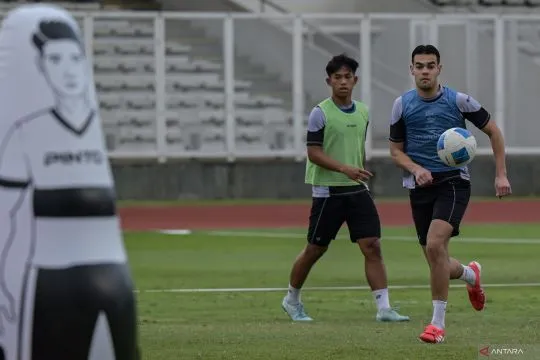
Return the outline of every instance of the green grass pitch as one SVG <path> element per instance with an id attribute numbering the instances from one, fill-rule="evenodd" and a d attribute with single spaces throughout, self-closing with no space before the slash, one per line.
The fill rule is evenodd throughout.
<path id="1" fill-rule="evenodd" d="M 195 232 L 190 235 L 177 236 L 154 233 L 126 233 L 125 238 L 131 266 L 138 291 L 139 330 L 144 360 L 202 359 L 247 360 L 309 360 L 328 359 L 421 360 L 425 359 L 452 360 L 479 359 L 478 348 L 494 344 L 534 344 L 538 342 L 540 285 L 538 259 L 540 252 L 540 225 L 468 225 L 463 227 L 461 237 L 451 241 L 451 254 L 463 262 L 477 259 L 483 265 L 483 281 L 487 286 L 487 305 L 483 312 L 475 312 L 469 303 L 464 285 L 459 281 L 452 281 L 447 316 L 447 341 L 442 345 L 421 344 L 416 338 L 429 320 L 432 312 L 427 265 L 415 240 L 412 228 L 384 228 L 383 248 L 390 284 L 390 300 L 403 313 L 411 316 L 410 323 L 384 324 L 375 322 L 375 306 L 365 280 L 361 251 L 346 239 L 346 233 L 333 243 L 325 256 L 313 269 L 302 296 L 308 312 L 316 321 L 306 324 L 292 323 L 280 307 L 284 290 L 245 291 L 240 288 L 282 288 L 287 287 L 291 263 L 305 243 L 302 229 L 213 232 Z M 240 287 L 239 291 L 198 292 L 188 289 L 219 289 Z M 325 287 L 360 287 L 350 291 Z M 530 357 L 521 355 L 515 359 L 524 360 Z M 416 288 L 406 288 L 411 285 L 422 285 Z"/>

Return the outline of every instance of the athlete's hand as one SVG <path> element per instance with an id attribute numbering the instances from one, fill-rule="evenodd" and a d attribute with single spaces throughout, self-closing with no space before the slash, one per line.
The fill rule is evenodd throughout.
<path id="1" fill-rule="evenodd" d="M 348 166 L 346 166 L 341 169 L 342 173 L 352 180 L 359 182 L 368 180 L 369 178 L 373 176 L 374 175 L 370 172 L 366 170 L 354 167 Z"/>
<path id="2" fill-rule="evenodd" d="M 429 185 L 431 184 L 433 180 L 432 175 L 430 171 L 422 167 L 420 167 L 414 171 L 413 175 L 415 176 L 416 182 L 419 186 L 424 186 Z"/>
<path id="3" fill-rule="evenodd" d="M 497 176 L 495 179 L 495 184 L 496 196 L 500 198 L 511 194 L 512 193 L 511 188 L 511 186 L 507 177 L 505 176 Z"/>
<path id="4" fill-rule="evenodd" d="M 4 335 L 6 321 L 11 322 L 15 321 L 16 316 L 15 307 L 15 302 L 14 298 L 10 292 L 3 285 L 0 289 L 0 336 Z"/>

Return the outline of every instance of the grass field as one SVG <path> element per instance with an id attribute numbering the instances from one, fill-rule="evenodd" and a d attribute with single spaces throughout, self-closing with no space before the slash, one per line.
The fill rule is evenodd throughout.
<path id="1" fill-rule="evenodd" d="M 374 322 L 375 307 L 363 273 L 363 261 L 360 251 L 346 239 L 346 233 L 332 244 L 328 252 L 312 271 L 302 296 L 308 312 L 316 321 L 308 324 L 292 323 L 280 307 L 292 262 L 305 243 L 302 229 L 197 232 L 182 236 L 132 232 L 126 234 L 126 242 L 137 287 L 140 324 L 140 335 L 144 360 L 203 359 L 250 360 L 293 359 L 297 360 L 340 359 L 411 359 L 463 360 L 479 358 L 478 348 L 495 344 L 533 344 L 538 343 L 540 286 L 538 259 L 540 251 L 540 225 L 495 225 L 475 226 L 467 225 L 451 245 L 451 253 L 464 263 L 476 258 L 482 265 L 488 301 L 484 312 L 476 312 L 470 306 L 463 283 L 459 281 L 452 282 L 447 317 L 447 343 L 433 346 L 420 343 L 417 338 L 426 323 L 430 321 L 432 312 L 427 265 L 415 240 L 412 228 L 385 227 L 383 249 L 391 286 L 399 286 L 390 291 L 391 303 L 400 307 L 400 311 L 411 316 L 410 323 L 384 324 Z M 540 358 L 539 352 L 536 357 L 521 355 L 512 357 L 520 360 Z M 250 292 L 244 288 L 269 288 Z M 204 292 L 195 289 L 223 289 Z"/>

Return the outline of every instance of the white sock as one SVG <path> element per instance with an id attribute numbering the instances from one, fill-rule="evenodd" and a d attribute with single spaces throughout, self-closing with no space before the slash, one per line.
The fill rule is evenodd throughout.
<path id="1" fill-rule="evenodd" d="M 291 304 L 292 305 L 298 304 L 300 301 L 300 289 L 297 289 L 293 287 L 289 284 L 288 288 L 288 292 L 286 298 L 287 303 Z"/>
<path id="2" fill-rule="evenodd" d="M 468 266 L 462 265 L 463 269 L 463 272 L 459 279 L 464 281 L 471 285 L 475 285 L 476 276 L 473 270 Z"/>
<path id="3" fill-rule="evenodd" d="M 445 325 L 445 314 L 447 302 L 445 301 L 438 300 L 434 300 L 432 301 L 433 305 L 433 315 L 432 319 L 431 324 L 437 327 L 437 328 L 444 329 Z"/>
<path id="4" fill-rule="evenodd" d="M 390 308 L 389 299 L 388 289 L 386 288 L 384 289 L 375 290 L 372 292 L 376 303 L 376 304 L 378 311 L 382 310 L 383 309 L 388 309 Z"/>

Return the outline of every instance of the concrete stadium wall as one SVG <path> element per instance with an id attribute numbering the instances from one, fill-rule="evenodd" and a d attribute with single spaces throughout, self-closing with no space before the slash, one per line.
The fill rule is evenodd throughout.
<path id="1" fill-rule="evenodd" d="M 123 200 L 156 200 L 199 199 L 272 198 L 281 199 L 310 197 L 310 187 L 304 184 L 304 162 L 266 160 L 264 161 L 241 161 L 233 163 L 201 161 L 168 162 L 164 164 L 153 162 L 128 162 L 113 161 L 112 165 L 117 187 L 118 199 Z M 512 156 L 507 158 L 509 176 L 515 196 L 540 195 L 540 162 L 538 156 Z M 375 196 L 380 197 L 390 196 L 395 197 L 406 196 L 407 192 L 401 188 L 400 181 L 401 172 L 392 164 L 390 159 L 373 159 L 368 168 L 376 174 L 370 186 Z M 474 196 L 494 196 L 494 166 L 492 157 L 479 156 L 471 167 Z"/>

